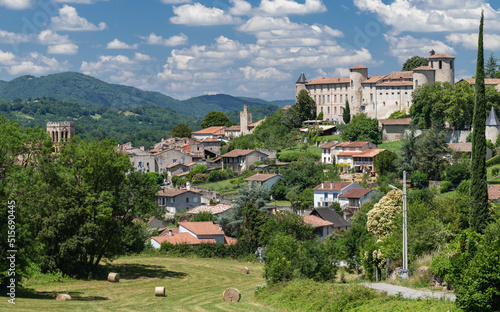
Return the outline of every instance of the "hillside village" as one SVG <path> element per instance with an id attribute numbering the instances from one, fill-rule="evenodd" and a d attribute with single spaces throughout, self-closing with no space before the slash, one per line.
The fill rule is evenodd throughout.
<path id="1" fill-rule="evenodd" d="M 9 152 L 4 171 L 21 185 L 33 184 L 44 192 L 39 198 L 30 194 L 18 200 L 20 205 L 41 205 L 31 217 L 41 223 L 32 230 L 37 235 L 36 246 L 52 246 L 38 266 L 42 272 L 56 270 L 77 276 L 96 273 L 102 260 L 120 255 L 140 253 L 161 256 L 173 255 L 249 259 L 264 263 L 263 276 L 269 285 L 306 277 L 317 282 L 336 281 L 338 270 L 364 281 L 388 280 L 410 286 L 422 280 L 428 288 L 441 291 L 446 297 L 454 291 L 459 297 L 468 292 L 463 276 L 450 269 L 462 265 L 450 254 L 457 245 L 489 242 L 483 250 L 498 245 L 500 185 L 500 123 L 497 116 L 500 101 L 484 108 L 484 128 L 485 154 L 480 156 L 485 167 L 486 199 L 478 204 L 490 212 L 474 229 L 485 235 L 482 241 L 467 230 L 472 219 L 469 209 L 473 184 L 472 167 L 473 155 L 472 100 L 476 80 L 465 79 L 454 85 L 453 56 L 431 51 L 428 66 L 420 66 L 409 72 L 394 72 L 385 76 L 369 77 L 365 66 L 352 66 L 350 78 L 323 78 L 307 81 L 303 73 L 296 84 L 296 104 L 284 106 L 261 120 L 255 120 L 246 103 L 241 111 L 239 125 L 234 125 L 223 112 L 216 112 L 225 122 L 210 120 L 208 113 L 203 122 L 211 125 L 178 137 L 173 131 L 151 146 L 135 146 L 130 142 L 119 144 L 112 140 L 79 139 L 76 121 L 47 122 L 46 129 L 37 129 L 29 136 L 15 123 L 1 119 L 4 133 L 18 135 L 25 142 Z M 432 103 L 425 96 L 426 89 L 447 90 L 456 86 L 469 90 L 467 113 L 453 120 L 439 111 L 417 111 L 424 101 L 429 106 L 441 101 L 452 108 L 456 103 L 434 98 Z M 491 100 L 499 95 L 499 80 L 485 80 Z M 401 240 L 404 224 L 401 209 L 408 202 L 408 238 Z M 94 231 L 67 231 L 64 226 L 78 222 Z M 15 175 L 31 167 L 24 181 Z M 102 236 L 115 244 L 113 248 L 101 243 Z M 66 222 L 57 222 L 57 215 L 64 216 Z M 16 187 L 6 193 L 19 194 Z M 409 259 L 401 251 L 408 247 Z M 53 228 L 42 229 L 44 225 L 55 224 Z M 69 247 L 74 254 L 61 251 Z M 487 263 L 497 270 L 499 264 Z M 305 259 L 315 259 L 308 266 Z M 63 233 L 56 238 L 52 233 Z"/>

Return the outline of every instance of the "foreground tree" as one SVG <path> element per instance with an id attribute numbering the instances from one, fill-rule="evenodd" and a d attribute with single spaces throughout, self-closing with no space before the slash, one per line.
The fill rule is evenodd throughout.
<path id="1" fill-rule="evenodd" d="M 413 56 L 405 61 L 404 65 L 403 63 L 402 71 L 412 71 L 412 70 L 421 66 L 428 66 L 429 62 L 427 58 L 419 56 Z"/>
<path id="2" fill-rule="evenodd" d="M 301 90 L 298 95 L 296 104 L 293 107 L 301 121 L 312 120 L 316 119 L 316 104 L 314 100 L 310 96 L 307 90 Z"/>
<path id="3" fill-rule="evenodd" d="M 479 32 L 477 62 L 475 85 L 475 100 L 473 122 L 472 145 L 471 172 L 470 195 L 471 204 L 470 221 L 470 228 L 480 234 L 486 226 L 489 219 L 489 212 L 488 197 L 486 177 L 486 166 L 485 162 L 486 150 L 485 125 L 486 115 L 486 103 L 484 77 L 484 63 L 483 40 L 483 32 L 484 14 L 482 11 Z"/>
<path id="4" fill-rule="evenodd" d="M 183 137 L 189 138 L 191 137 L 191 133 L 192 131 L 190 127 L 188 125 L 181 123 L 182 124 L 177 124 L 177 125 L 173 127 L 169 134 L 174 137 L 185 138 Z"/>
<path id="5" fill-rule="evenodd" d="M 228 127 L 234 125 L 235 123 L 231 121 L 225 113 L 220 111 L 210 111 L 205 117 L 201 124 L 202 129 L 203 129 L 214 126 L 226 126 Z"/>
<path id="6" fill-rule="evenodd" d="M 342 117 L 345 124 L 349 124 L 351 120 L 350 108 L 348 100 L 346 100 L 345 108 L 344 108 Z"/>
<path id="7" fill-rule="evenodd" d="M 341 136 L 342 140 L 346 141 L 350 140 L 355 141 L 368 141 L 377 144 L 381 144 L 381 134 L 378 127 L 378 120 L 367 117 L 367 114 L 363 113 L 355 115 L 345 129 Z"/>

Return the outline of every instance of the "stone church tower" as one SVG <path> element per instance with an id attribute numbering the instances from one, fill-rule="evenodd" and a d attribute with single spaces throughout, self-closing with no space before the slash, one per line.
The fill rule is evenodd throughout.
<path id="1" fill-rule="evenodd" d="M 492 107 L 490 111 L 490 113 L 486 121 L 486 128 L 485 130 L 486 140 L 490 140 L 495 144 L 497 138 L 500 133 L 500 123 L 497 117 L 493 107 Z"/>
<path id="2" fill-rule="evenodd" d="M 444 53 L 436 53 L 432 49 L 428 58 L 429 62 L 429 66 L 435 70 L 435 82 L 448 82 L 453 85 L 455 84 L 454 65 L 454 61 L 455 57 Z M 431 81 L 428 82 L 431 83 Z"/>
<path id="3" fill-rule="evenodd" d="M 253 113 L 248 111 L 247 105 L 245 102 L 244 106 L 244 110 L 240 112 L 240 132 L 242 136 L 245 135 L 250 134 L 250 130 L 248 128 L 249 125 L 252 124 L 253 120 L 252 114 Z"/>
<path id="4" fill-rule="evenodd" d="M 60 143 L 68 140 L 72 138 L 75 134 L 75 123 L 72 121 L 66 121 L 62 122 L 48 122 L 47 125 L 47 133 L 49 133 L 51 137 L 51 140 L 55 143 Z"/>

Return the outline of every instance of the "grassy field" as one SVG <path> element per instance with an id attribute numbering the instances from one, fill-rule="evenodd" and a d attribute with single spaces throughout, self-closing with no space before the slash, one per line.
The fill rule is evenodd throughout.
<path id="1" fill-rule="evenodd" d="M 32 290 L 18 294 L 14 311 L 21 311 L 166 311 L 276 311 L 254 301 L 254 292 L 257 286 L 265 283 L 262 274 L 262 265 L 258 263 L 240 262 L 235 260 L 215 259 L 131 256 L 120 258 L 109 265 L 109 271 L 120 273 L 121 278 L 119 283 L 110 283 L 105 280 L 67 280 L 59 282 L 28 281 L 26 287 Z M 222 297 L 223 291 L 230 287 L 237 288 L 241 293 L 241 302 L 229 304 L 223 301 Z M 154 291 L 156 286 L 164 286 L 166 290 L 166 297 L 154 297 Z M 66 293 L 71 295 L 74 300 L 70 301 L 57 301 L 53 299 L 60 293 Z M 248 267 L 250 274 L 244 275 L 240 273 L 242 267 Z"/>
<path id="2" fill-rule="evenodd" d="M 386 149 L 392 152 L 397 153 L 400 149 L 402 145 L 403 141 L 401 139 L 400 141 L 396 141 L 383 143 L 378 145 L 377 146 L 378 149 Z"/>

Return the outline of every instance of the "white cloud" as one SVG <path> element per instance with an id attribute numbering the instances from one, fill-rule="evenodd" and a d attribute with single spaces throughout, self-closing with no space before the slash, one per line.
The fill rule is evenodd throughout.
<path id="1" fill-rule="evenodd" d="M 30 36 L 25 35 L 25 34 L 9 32 L 4 30 L 0 30 L 0 43 L 13 44 L 19 43 L 26 42 L 30 41 Z"/>
<path id="2" fill-rule="evenodd" d="M 32 0 L 0 0 L 0 6 L 3 6 L 9 9 L 18 10 L 28 9 L 28 8 L 32 7 L 32 5 L 34 1 Z"/>
<path id="3" fill-rule="evenodd" d="M 460 43 L 464 48 L 472 50 L 476 50 L 478 45 L 478 33 L 470 34 L 459 33 L 455 33 L 446 36 L 446 40 L 451 43 L 459 45 Z M 500 35 L 494 34 L 484 34 L 483 43 L 484 49 L 489 50 L 495 51 L 500 49 Z"/>
<path id="4" fill-rule="evenodd" d="M 453 48 L 438 40 L 434 40 L 426 38 L 415 38 L 409 35 L 399 37 L 387 35 L 383 35 L 389 44 L 389 53 L 393 56 L 397 58 L 399 63 L 403 64 L 408 58 L 416 55 L 426 57 L 429 55 L 429 51 L 433 50 L 437 53 L 455 54 L 456 52 Z"/>
<path id="5" fill-rule="evenodd" d="M 291 73 L 286 73 L 275 68 L 256 69 L 250 66 L 245 66 L 238 69 L 243 72 L 245 79 L 250 80 L 258 80 L 263 81 L 267 80 L 276 81 L 284 81 L 292 79 Z"/>
<path id="6" fill-rule="evenodd" d="M 47 45 L 51 45 L 66 44 L 71 42 L 68 35 L 61 35 L 52 31 L 53 30 L 44 30 L 39 33 L 37 37 L 40 44 Z"/>
<path id="7" fill-rule="evenodd" d="M 248 15 L 252 12 L 252 8 L 251 4 L 246 1 L 242 0 L 230 0 L 233 4 L 233 6 L 229 11 L 230 14 L 235 15 Z"/>
<path id="8" fill-rule="evenodd" d="M 294 14 L 301 15 L 326 12 L 327 10 L 326 6 L 322 2 L 321 0 L 305 0 L 305 4 L 297 3 L 296 1 L 288 0 L 261 0 L 261 3 L 258 9 L 258 11 L 267 15 L 276 16 L 283 16 L 290 15 Z"/>
<path id="9" fill-rule="evenodd" d="M 94 25 L 84 18 L 79 16 L 75 8 L 67 5 L 65 5 L 59 9 L 59 16 L 55 16 L 51 18 L 51 28 L 55 30 L 68 31 L 98 31 L 106 29 L 106 24 L 103 22 L 99 23 L 98 26 Z"/>
<path id="10" fill-rule="evenodd" d="M 11 75 L 16 75 L 14 76 L 25 74 L 37 75 L 46 74 L 52 72 L 67 71 L 70 65 L 66 62 L 61 63 L 54 58 L 49 58 L 36 52 L 29 53 L 27 56 L 23 57 L 14 56 L 12 53 L 0 51 L 0 67 L 6 70 Z"/>
<path id="11" fill-rule="evenodd" d="M 137 52 L 136 51 L 134 58 L 139 61 L 150 61 L 153 59 L 148 55 L 144 54 Z"/>
<path id="12" fill-rule="evenodd" d="M 147 37 L 142 37 L 140 38 L 144 39 L 146 44 L 154 45 L 171 46 L 176 46 L 183 45 L 187 44 L 188 41 L 188 37 L 182 33 L 180 35 L 172 36 L 166 39 L 165 40 L 162 36 L 158 36 L 154 33 L 152 33 Z"/>
<path id="13" fill-rule="evenodd" d="M 73 55 L 78 53 L 78 48 L 79 48 L 76 44 L 70 43 L 66 44 L 52 45 L 48 47 L 47 52 L 49 54 L 56 54 Z"/>
<path id="14" fill-rule="evenodd" d="M 173 11 L 176 16 L 170 18 L 170 21 L 175 24 L 183 24 L 192 26 L 211 25 L 217 25 L 236 24 L 242 22 L 239 18 L 231 16 L 224 11 L 215 7 L 209 8 L 199 3 L 196 3 L 192 5 L 183 5 L 178 7 L 174 7 Z"/>
<path id="15" fill-rule="evenodd" d="M 107 44 L 106 49 L 136 49 L 138 48 L 138 44 L 129 45 L 115 38 L 115 39 Z"/>
<path id="16" fill-rule="evenodd" d="M 393 27 L 395 34 L 406 31 L 419 32 L 436 32 L 473 30 L 477 32 L 481 11 L 484 10 L 486 23 L 490 29 L 500 30 L 500 12 L 495 10 L 484 0 L 446 0 L 442 1 L 428 0 L 393 0 L 390 4 L 385 4 L 389 1 L 375 0 L 354 0 L 354 4 L 361 10 L 377 14 L 384 23 Z"/>
<path id="17" fill-rule="evenodd" d="M 168 4 L 181 4 L 190 3 L 193 1 L 189 0 L 161 0 L 163 3 Z"/>

